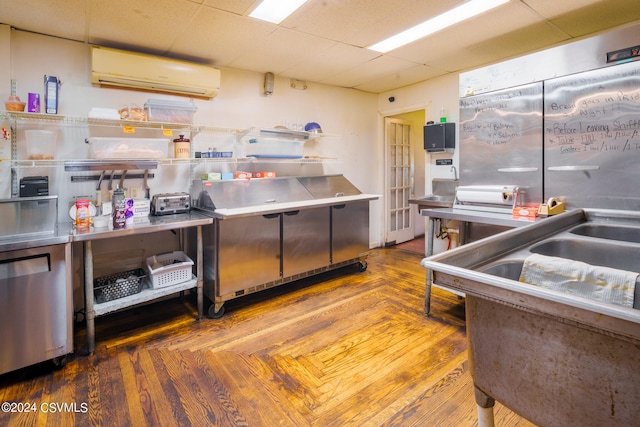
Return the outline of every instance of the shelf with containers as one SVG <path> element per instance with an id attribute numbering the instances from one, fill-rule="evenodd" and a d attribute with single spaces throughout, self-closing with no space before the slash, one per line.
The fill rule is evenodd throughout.
<path id="1" fill-rule="evenodd" d="M 143 188 L 148 188 L 146 180 L 157 178 L 158 174 L 149 173 L 149 170 L 169 166 L 184 168 L 185 186 L 207 173 L 234 173 L 238 171 L 261 170 L 260 165 L 273 165 L 286 169 L 287 174 L 307 173 L 313 166 L 337 162 L 336 158 L 304 157 L 302 149 L 305 143 L 326 136 L 320 133 L 281 129 L 250 128 L 238 129 L 195 125 L 187 123 L 172 123 L 56 115 L 5 111 L 0 113 L 3 125 L 8 128 L 6 135 L 10 137 L 10 146 L 0 158 L 10 161 L 11 181 L 11 197 L 18 197 L 20 188 L 19 183 L 24 176 L 50 176 L 49 185 L 61 193 L 69 192 L 64 182 L 70 179 L 74 182 L 103 182 L 106 173 L 110 181 L 121 179 L 146 179 Z M 181 135 L 187 135 L 191 141 L 189 158 L 174 158 L 171 141 Z M 26 131 L 42 131 L 54 136 L 49 140 L 26 141 Z M 120 154 L 118 144 L 129 146 L 132 155 Z M 202 156 L 210 149 L 218 153 L 218 157 Z M 68 176 L 68 172 L 77 172 L 88 171 L 92 173 Z M 86 184 L 82 190 L 75 190 L 85 193 L 92 190 Z M 294 170 L 294 164 L 306 170 Z M 141 165 L 143 159 L 153 163 Z M 121 174 L 115 174 L 113 170 L 121 170 Z M 63 201 L 66 195 L 61 194 Z"/>

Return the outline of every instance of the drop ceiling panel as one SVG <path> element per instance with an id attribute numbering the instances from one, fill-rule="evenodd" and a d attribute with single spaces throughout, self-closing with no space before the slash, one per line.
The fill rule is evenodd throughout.
<path id="1" fill-rule="evenodd" d="M 222 67 L 230 67 L 233 61 L 244 53 L 255 50 L 257 46 L 262 46 L 265 39 L 278 28 L 264 21 L 248 20 L 238 15 L 211 8 L 204 7 L 193 19 L 188 31 L 182 33 L 177 36 L 171 48 L 172 54 L 184 54 L 196 58 L 202 58 L 203 62 Z"/>
<path id="2" fill-rule="evenodd" d="M 451 72 L 471 69 L 627 24 L 638 24 L 640 19 L 638 0 L 514 0 L 489 12 L 425 39 L 383 55 L 369 51 L 365 47 L 461 4 L 467 0 L 311 0 L 280 25 L 260 21 L 246 16 L 260 0 L 0 0 L 0 22 L 19 29 L 78 41 L 194 60 L 219 66 L 261 72 L 270 71 L 302 80 L 328 83 L 378 92 L 389 90 L 389 86 L 416 83 L 444 71 Z"/>
<path id="3" fill-rule="evenodd" d="M 393 8 L 389 9 L 387 16 L 364 28 L 359 31 L 354 33 L 343 41 L 358 46 L 369 46 L 403 31 L 442 13 L 448 9 L 460 4 L 460 1 L 450 0 L 442 1 L 432 0 L 426 1 L 422 1 L 414 2 L 412 6 L 401 10 Z"/>
<path id="4" fill-rule="evenodd" d="M 510 33 L 520 28 L 531 26 L 542 21 L 540 17 L 518 4 L 514 3 L 478 17 L 466 21 L 431 35 L 423 39 L 397 49 L 389 54 L 400 58 L 412 60 L 427 64 L 433 64 L 434 55 L 450 57 L 455 61 L 461 60 L 452 52 L 457 48 L 477 45 L 480 42 L 493 39 L 502 35 Z M 452 71 L 459 69 L 449 66 L 445 68 Z"/>
<path id="5" fill-rule="evenodd" d="M 289 28 L 296 29 L 328 39 L 338 41 L 348 40 L 349 35 L 356 33 L 371 31 L 372 26 L 377 25 L 386 20 L 397 11 L 404 9 L 413 4 L 416 0 L 396 0 L 391 7 L 388 0 L 359 0 L 343 1 L 311 0 L 300 9 L 300 13 L 296 13 L 284 21 L 283 25 Z M 379 33 L 369 37 L 378 38 Z"/>
<path id="6" fill-rule="evenodd" d="M 573 37 L 581 37 L 601 30 L 604 28 L 609 28 L 640 19 L 640 1 L 636 0 L 608 0 L 595 3 L 587 7 L 580 8 L 551 19 L 551 22 L 561 28 Z"/>
<path id="7" fill-rule="evenodd" d="M 279 73 L 304 62 L 305 58 L 314 55 L 314 52 L 319 52 L 327 49 L 335 42 L 285 28 L 279 28 L 263 39 L 252 48 L 248 49 L 230 63 L 229 67 L 253 71 Z M 304 80 L 306 76 L 300 76 Z"/>
<path id="8" fill-rule="evenodd" d="M 86 0 L 1 0 L 0 5 L 0 23 L 8 24 L 18 29 L 56 36 L 73 40 L 86 41 L 85 31 L 86 27 Z"/>
<path id="9" fill-rule="evenodd" d="M 572 13 L 580 9 L 591 6 L 598 3 L 605 3 L 612 7 L 617 0 L 612 1 L 594 0 L 526 0 L 526 5 L 546 19 L 552 19 L 565 14 Z M 633 1 L 621 0 L 628 3 L 633 3 Z"/>
<path id="10" fill-rule="evenodd" d="M 258 3 L 258 0 L 198 0 L 197 2 L 202 4 L 207 7 L 213 8 L 239 15 L 243 15 L 248 13 L 249 11 L 253 9 L 254 5 Z"/>
<path id="11" fill-rule="evenodd" d="M 309 56 L 302 62 L 284 71 L 289 76 L 305 76 L 303 79 L 320 82 L 325 81 L 331 77 L 357 67 L 363 66 L 370 61 L 380 55 L 379 53 L 345 44 L 335 43 L 329 48 Z"/>
<path id="12" fill-rule="evenodd" d="M 423 81 L 446 74 L 446 71 L 422 65 L 418 65 L 411 68 L 403 69 L 387 75 L 379 76 L 367 82 L 353 86 L 357 89 L 369 92 L 384 92 L 410 85 L 417 81 Z"/>
<path id="13" fill-rule="evenodd" d="M 353 87 L 361 82 L 365 82 L 380 78 L 397 73 L 405 69 L 414 67 L 420 64 L 411 63 L 407 61 L 386 56 L 381 55 L 359 66 L 337 74 L 322 82 L 323 83 L 332 84 L 345 87 Z"/>
<path id="14" fill-rule="evenodd" d="M 190 29 L 190 24 L 196 12 L 201 6 L 187 0 L 164 1 L 150 0 L 138 0 L 134 2 L 127 0 L 89 0 L 89 39 L 90 43 L 142 47 L 155 51 L 164 52 L 168 51 L 176 37 Z"/>

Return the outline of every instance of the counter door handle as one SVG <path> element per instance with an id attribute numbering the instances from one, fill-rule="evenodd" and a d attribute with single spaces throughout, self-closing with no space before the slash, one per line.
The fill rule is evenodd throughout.
<path id="1" fill-rule="evenodd" d="M 280 214 L 278 213 L 275 213 L 271 214 L 264 214 L 263 217 L 269 219 L 271 219 L 278 218 Z"/>
<path id="2" fill-rule="evenodd" d="M 344 209 L 346 206 L 346 204 L 339 204 L 341 205 L 337 205 L 333 206 L 333 208 L 338 209 Z"/>
<path id="3" fill-rule="evenodd" d="M 579 166 L 569 165 L 567 166 L 553 166 L 546 168 L 550 171 L 580 171 L 599 170 L 600 168 L 599 166 L 595 165 L 589 165 Z"/>
<path id="4" fill-rule="evenodd" d="M 295 211 L 290 211 L 283 213 L 287 216 L 293 216 L 298 215 L 300 211 L 298 210 L 293 210 Z"/>
<path id="5" fill-rule="evenodd" d="M 501 168 L 497 169 L 498 172 L 509 173 L 533 172 L 536 172 L 540 169 L 536 167 L 512 167 L 510 168 Z"/>

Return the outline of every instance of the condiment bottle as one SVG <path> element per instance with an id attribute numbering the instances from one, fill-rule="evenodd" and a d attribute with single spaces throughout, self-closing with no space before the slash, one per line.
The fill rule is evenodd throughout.
<path id="1" fill-rule="evenodd" d="M 173 140 L 174 144 L 174 158 L 191 158 L 190 139 L 183 137 L 185 136 L 181 134 L 179 138 Z"/>
<path id="2" fill-rule="evenodd" d="M 126 206 L 125 193 L 123 189 L 118 187 L 113 191 L 112 202 L 112 207 L 113 229 L 120 229 L 125 227 L 126 215 Z"/>
<path id="3" fill-rule="evenodd" d="M 90 211 L 89 207 L 90 201 L 87 199 L 77 199 L 75 204 L 76 208 L 75 223 L 77 227 L 88 227 L 90 224 Z"/>

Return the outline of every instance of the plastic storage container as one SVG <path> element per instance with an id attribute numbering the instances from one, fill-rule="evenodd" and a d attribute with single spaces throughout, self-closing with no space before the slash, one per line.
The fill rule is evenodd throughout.
<path id="1" fill-rule="evenodd" d="M 175 251 L 170 253 L 155 255 L 146 259 L 146 266 L 149 273 L 151 284 L 154 289 L 161 288 L 184 282 L 192 279 L 192 267 L 194 263 L 187 255 L 180 251 Z"/>
<path id="2" fill-rule="evenodd" d="M 153 99 L 149 99 L 144 106 L 148 121 L 157 122 L 188 124 L 193 124 L 193 118 L 197 108 L 193 103 L 181 101 L 173 101 Z"/>
<path id="3" fill-rule="evenodd" d="M 168 157 L 169 147 L 169 139 L 159 138 L 123 138 L 101 137 L 89 138 L 90 146 L 90 154 L 92 158 L 97 159 L 162 159 Z"/>
<path id="4" fill-rule="evenodd" d="M 304 140 L 283 139 L 271 138 L 264 138 L 253 138 L 249 140 L 249 143 L 246 149 L 247 156 L 259 158 L 302 158 L 303 154 Z"/>
<path id="5" fill-rule="evenodd" d="M 25 130 L 26 142 L 26 154 L 28 160 L 53 160 L 56 149 L 57 137 L 57 132 L 50 130 Z"/>
<path id="6" fill-rule="evenodd" d="M 139 293 L 142 289 L 142 280 L 145 276 L 144 270 L 140 268 L 136 269 L 101 277 L 94 280 L 94 295 L 95 301 L 99 304 Z"/>

